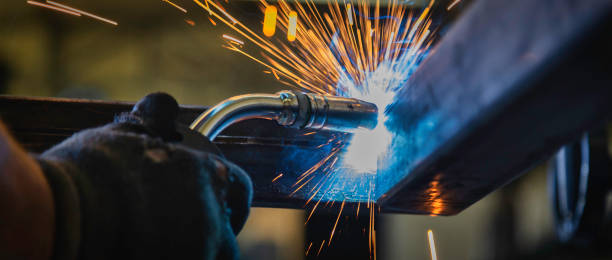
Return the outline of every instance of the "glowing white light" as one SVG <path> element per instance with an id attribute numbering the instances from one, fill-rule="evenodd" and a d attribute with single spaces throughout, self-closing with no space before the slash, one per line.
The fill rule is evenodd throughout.
<path id="1" fill-rule="evenodd" d="M 378 166 L 378 161 L 387 153 L 393 137 L 391 133 L 386 126 L 387 116 L 385 112 L 386 107 L 394 101 L 396 90 L 404 84 L 410 74 L 409 69 L 404 66 L 399 66 L 394 62 L 384 62 L 374 71 L 368 74 L 364 82 L 359 86 L 355 85 L 351 80 L 346 77 L 341 77 L 339 86 L 345 90 L 347 96 L 353 97 L 359 99 L 376 104 L 379 110 L 378 123 L 374 130 L 361 129 L 354 133 L 353 137 L 344 155 L 344 165 L 353 169 L 361 173 L 376 173 Z"/>

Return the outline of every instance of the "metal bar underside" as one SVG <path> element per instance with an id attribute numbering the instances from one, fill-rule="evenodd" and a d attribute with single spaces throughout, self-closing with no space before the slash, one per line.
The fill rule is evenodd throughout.
<path id="1" fill-rule="evenodd" d="M 377 177 L 378 202 L 385 212 L 394 212 L 443 215 L 456 214 L 496 189 L 516 178 L 535 164 L 547 159 L 555 150 L 591 127 L 611 118 L 612 104 L 612 1 L 606 0 L 576 1 L 572 0 L 481 0 L 474 3 L 453 26 L 411 78 L 398 97 L 398 102 L 390 110 L 392 121 L 389 125 L 401 138 L 395 139 L 391 168 Z"/>

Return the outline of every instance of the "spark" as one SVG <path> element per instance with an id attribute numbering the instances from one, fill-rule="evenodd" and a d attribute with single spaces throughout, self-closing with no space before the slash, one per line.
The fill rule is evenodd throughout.
<path id="1" fill-rule="evenodd" d="M 244 45 L 244 42 L 232 36 L 225 34 L 223 34 L 223 38 L 224 38 L 239 45 Z"/>
<path id="2" fill-rule="evenodd" d="M 369 247 L 369 251 L 371 255 L 373 254 L 375 259 L 376 255 L 375 236 L 375 229 L 374 231 L 375 223 L 375 214 L 374 207 L 373 205 L 368 207 L 369 209 L 369 229 L 368 233 Z M 369 205 L 372 202 L 368 202 Z"/>
<path id="3" fill-rule="evenodd" d="M 338 216 L 332 229 L 328 243 L 328 247 L 330 245 L 336 230 L 338 222 L 342 213 L 345 203 L 345 201 L 343 201 L 341 205 L 340 212 L 339 210 Z"/>
<path id="4" fill-rule="evenodd" d="M 81 16 L 81 14 L 77 12 L 75 12 L 58 7 L 34 1 L 27 1 L 28 4 L 37 6 L 54 10 L 72 15 L 77 16 Z"/>
<path id="5" fill-rule="evenodd" d="M 280 80 L 280 78 L 274 69 L 273 71 L 272 69 L 272 72 L 274 76 L 277 80 Z"/>
<path id="6" fill-rule="evenodd" d="M 191 26 L 195 26 L 195 22 L 192 20 L 188 19 L 184 19 L 185 22 Z"/>
<path id="7" fill-rule="evenodd" d="M 171 5 L 177 9 L 183 12 L 183 13 L 187 13 L 187 10 L 184 8 L 174 3 L 169 0 L 162 0 L 162 2 L 165 2 Z"/>
<path id="8" fill-rule="evenodd" d="M 209 16 L 208 18 L 212 25 L 215 26 L 216 26 L 216 22 Z"/>
<path id="9" fill-rule="evenodd" d="M 431 257 L 432 260 L 437 260 L 437 256 L 433 233 L 431 229 L 430 228 L 427 232 L 428 236 L 429 246 Z"/>
<path id="10" fill-rule="evenodd" d="M 306 251 L 305 252 L 306 257 L 308 255 L 313 244 L 313 242 L 310 242 L 310 243 Z"/>
<path id="11" fill-rule="evenodd" d="M 446 7 L 447 11 L 450 11 L 454 6 L 458 4 L 461 0 L 457 0 L 453 1 L 447 8 Z"/>
<path id="12" fill-rule="evenodd" d="M 228 16 L 228 20 L 229 18 L 233 24 L 235 24 L 239 22 L 225 11 L 225 10 L 218 8 L 220 12 L 222 12 L 227 18 Z M 209 2 L 205 0 L 207 3 Z M 214 4 L 213 6 L 215 6 Z"/>
<path id="13" fill-rule="evenodd" d="M 305 225 L 306 225 L 314 213 L 316 209 L 320 202 L 320 200 L 318 201 L 317 202 L 311 211 L 305 223 Z"/>
<path id="14" fill-rule="evenodd" d="M 274 5 L 270 5 L 266 7 L 263 27 L 263 31 L 264 35 L 270 37 L 274 35 L 275 34 L 276 26 L 277 9 Z"/>
<path id="15" fill-rule="evenodd" d="M 319 249 L 317 253 L 317 256 L 319 256 L 319 253 L 320 255 L 322 249 L 325 244 L 325 240 L 323 240 Z"/>
<path id="16" fill-rule="evenodd" d="M 111 24 L 117 26 L 118 24 L 117 22 L 106 18 L 101 17 L 97 15 L 84 11 L 53 1 L 47 0 L 46 2 L 53 5 L 81 14 L 97 20 Z"/>
<path id="17" fill-rule="evenodd" d="M 274 178 L 273 178 L 272 182 L 274 182 L 283 176 L 283 173 L 280 173 L 279 175 Z"/>

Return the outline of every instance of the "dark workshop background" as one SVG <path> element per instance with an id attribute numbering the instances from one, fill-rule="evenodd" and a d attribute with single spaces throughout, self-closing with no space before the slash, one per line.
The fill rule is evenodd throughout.
<path id="1" fill-rule="evenodd" d="M 222 48 L 221 34 L 230 31 L 222 26 L 212 26 L 201 9 L 194 8 L 192 1 L 176 1 L 188 7 L 189 13 L 185 14 L 160 1 L 146 0 L 69 1 L 64 3 L 119 21 L 119 26 L 114 26 L 84 17 L 75 17 L 28 5 L 23 1 L 7 0 L 0 5 L 0 93 L 14 95 L 68 97 L 128 101 L 134 101 L 153 91 L 170 92 L 181 104 L 210 105 L 234 95 L 255 92 L 274 92 L 284 88 L 269 75 L 262 73 L 262 67 L 244 57 Z M 387 214 L 379 218 L 377 233 L 379 259 L 429 259 L 426 230 L 433 229 L 436 239 L 439 259 L 610 259 L 611 254 L 598 249 L 561 246 L 555 240 L 546 184 L 546 165 L 537 167 L 520 179 L 480 201 L 457 216 L 439 217 Z M 310 241 L 305 241 L 304 212 L 300 210 L 254 208 L 245 228 L 238 237 L 244 259 L 303 259 L 305 249 Z M 262 16 L 254 2 L 236 2 L 238 16 L 247 18 L 246 22 L 258 29 Z M 195 26 L 189 25 L 184 19 L 194 20 Z M 354 247 L 367 247 L 367 244 L 356 243 Z M 326 258 L 323 250 L 321 259 Z"/>

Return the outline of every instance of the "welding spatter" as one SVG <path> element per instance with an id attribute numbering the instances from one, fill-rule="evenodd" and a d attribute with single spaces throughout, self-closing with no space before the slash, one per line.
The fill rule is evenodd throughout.
<path id="1" fill-rule="evenodd" d="M 373 129 L 377 126 L 378 109 L 375 104 L 352 98 L 332 96 L 294 91 L 282 91 L 275 94 L 247 94 L 229 98 L 202 113 L 192 124 L 190 128 L 201 133 L 212 140 L 225 128 L 237 122 L 249 119 L 260 118 L 274 120 L 279 124 L 288 127 L 301 129 L 328 130 L 344 132 L 352 132 L 357 129 L 362 128 Z"/>

